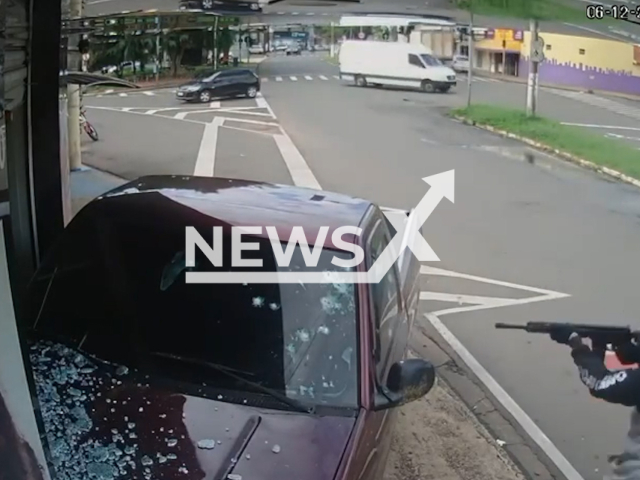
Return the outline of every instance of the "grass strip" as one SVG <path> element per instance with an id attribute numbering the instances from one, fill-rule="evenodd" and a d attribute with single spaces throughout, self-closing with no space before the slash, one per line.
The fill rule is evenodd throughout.
<path id="1" fill-rule="evenodd" d="M 487 125 L 540 143 L 552 148 L 571 154 L 600 166 L 609 167 L 636 179 L 640 179 L 640 150 L 622 141 L 604 137 L 600 133 L 589 129 L 564 125 L 553 120 L 538 116 L 531 118 L 526 116 L 524 111 L 511 109 L 490 105 L 477 104 L 470 107 L 452 110 L 451 114 L 475 122 L 480 125 Z"/>

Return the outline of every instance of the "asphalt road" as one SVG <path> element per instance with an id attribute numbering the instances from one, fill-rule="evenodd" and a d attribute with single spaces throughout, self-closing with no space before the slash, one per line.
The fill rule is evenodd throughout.
<path id="1" fill-rule="evenodd" d="M 586 480 L 600 480 L 606 468 L 606 455 L 618 452 L 627 429 L 627 409 L 593 401 L 579 380 L 567 350 L 540 336 L 492 329 L 495 321 L 523 322 L 532 320 L 590 322 L 639 326 L 640 306 L 638 299 L 640 244 L 640 194 L 636 189 L 607 180 L 538 153 L 533 165 L 524 161 L 524 146 L 454 122 L 441 114 L 448 108 L 465 102 L 464 85 L 451 94 L 428 95 L 416 92 L 354 87 L 335 80 L 336 68 L 316 57 L 276 57 L 261 64 L 259 72 L 263 80 L 263 98 L 221 101 L 219 105 L 181 105 L 170 90 L 141 94 L 85 98 L 88 115 L 101 134 L 100 142 L 86 144 L 85 162 L 127 178 L 159 173 L 182 174 L 203 173 L 306 185 L 317 182 L 322 188 L 368 198 L 383 206 L 405 209 L 416 205 L 428 189 L 422 177 L 456 169 L 456 204 L 443 200 L 425 224 L 427 240 L 442 260 L 429 266 L 448 270 L 447 275 L 425 275 L 424 312 L 439 312 L 434 326 L 448 329 L 549 438 Z M 541 95 L 541 112 L 565 121 L 590 121 L 613 126 L 639 125 L 627 115 L 568 96 L 545 90 Z M 472 86 L 477 101 L 523 104 L 523 86 L 481 79 Z M 527 291 L 527 287 L 546 289 L 547 301 L 530 302 L 542 293 Z M 455 310 L 484 304 L 485 310 L 460 312 Z M 604 98 L 603 105 L 633 105 Z M 221 128 L 207 127 L 217 117 Z M 465 278 L 462 273 L 482 278 Z"/>

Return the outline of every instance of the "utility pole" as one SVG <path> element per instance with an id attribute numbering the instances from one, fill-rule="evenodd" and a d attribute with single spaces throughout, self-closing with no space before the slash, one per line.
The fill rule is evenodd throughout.
<path id="1" fill-rule="evenodd" d="M 474 51 L 473 18 L 473 12 L 471 11 L 469 12 L 470 16 L 468 38 L 467 45 L 468 43 L 468 56 L 469 60 L 468 75 L 467 108 L 471 107 L 472 91 L 473 70 L 474 64 Z"/>
<path id="2" fill-rule="evenodd" d="M 68 138 L 70 170 L 75 171 L 82 168 L 80 131 L 80 86 L 75 84 L 67 84 Z M 68 49 L 68 71 L 82 71 L 82 56 L 78 48 L 82 35 L 74 34 L 69 36 Z M 83 5 L 83 0 L 70 0 L 70 18 L 78 18 L 82 17 Z"/>
<path id="3" fill-rule="evenodd" d="M 527 116 L 535 116 L 537 108 L 538 92 L 537 88 L 539 73 L 539 63 L 544 60 L 543 48 L 544 44 L 539 36 L 539 24 L 537 18 L 530 20 L 530 30 L 531 34 L 530 43 L 529 68 L 527 88 L 527 97 L 526 110 Z"/>

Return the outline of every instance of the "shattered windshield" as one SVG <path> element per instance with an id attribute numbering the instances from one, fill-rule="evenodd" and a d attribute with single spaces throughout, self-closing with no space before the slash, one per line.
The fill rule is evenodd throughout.
<path id="1" fill-rule="evenodd" d="M 154 374 L 167 379 L 243 392 L 256 391 L 204 363 L 213 364 L 242 378 L 311 404 L 354 407 L 358 406 L 357 385 L 357 298 L 352 284 L 186 284 L 186 271 L 216 271 L 204 254 L 196 250 L 196 268 L 185 268 L 184 229 L 171 229 L 157 242 L 157 233 L 142 226 L 115 221 L 107 226 L 112 234 L 95 236 L 89 225 L 76 225 L 76 233 L 62 243 L 43 269 L 43 276 L 34 281 L 30 299 L 36 333 L 43 335 L 53 334 L 99 358 L 132 368 L 143 366 Z M 306 268 L 301 247 L 296 245 L 289 267 L 277 267 L 269 240 L 256 238 L 261 250 L 243 253 L 244 257 L 264 259 L 263 271 L 292 271 Z M 319 256 L 317 271 L 335 271 L 333 257 L 348 258 L 346 253 L 324 249 Z M 68 291 L 81 291 L 76 302 L 68 302 Z M 88 246 L 77 245 L 78 234 Z M 225 247 L 231 238 L 225 237 Z"/>

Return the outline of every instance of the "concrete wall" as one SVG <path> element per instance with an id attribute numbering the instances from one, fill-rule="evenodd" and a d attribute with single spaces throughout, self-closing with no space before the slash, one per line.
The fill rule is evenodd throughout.
<path id="1" fill-rule="evenodd" d="M 640 95 L 640 65 L 634 62 L 634 45 L 617 41 L 575 36 L 562 35 L 543 32 L 539 35 L 544 39 L 546 60 L 541 65 L 539 73 L 541 82 L 546 83 L 578 87 L 586 89 L 610 91 L 621 93 Z M 526 77 L 528 73 L 528 55 L 531 36 L 529 32 L 525 32 L 520 63 L 519 75 Z"/>

